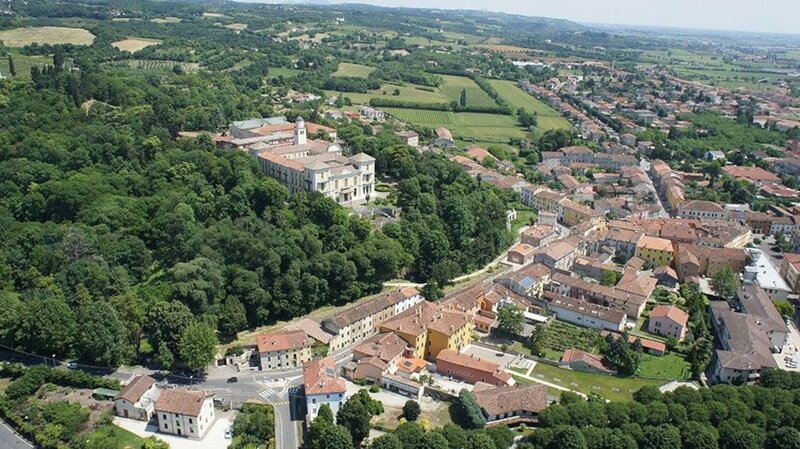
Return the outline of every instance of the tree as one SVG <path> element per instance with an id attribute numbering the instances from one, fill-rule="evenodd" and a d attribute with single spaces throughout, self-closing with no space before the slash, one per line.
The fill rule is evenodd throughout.
<path id="1" fill-rule="evenodd" d="M 393 434 L 389 433 L 390 434 L 385 434 L 378 437 L 372 441 L 369 447 L 371 449 L 404 449 L 399 439 Z"/>
<path id="2" fill-rule="evenodd" d="M 711 360 L 712 352 L 712 344 L 707 338 L 698 338 L 691 346 L 687 355 L 687 360 L 690 364 L 693 379 L 699 380 L 701 375 L 705 370 Z"/>
<path id="3" fill-rule="evenodd" d="M 16 70 L 14 64 L 14 62 L 11 55 L 9 54 L 7 58 L 8 62 L 9 72 L 12 77 L 16 77 Z"/>
<path id="4" fill-rule="evenodd" d="M 711 286 L 717 295 L 727 300 L 733 299 L 739 286 L 739 282 L 737 277 L 730 268 L 726 267 L 716 272 L 712 277 L 711 282 Z"/>
<path id="5" fill-rule="evenodd" d="M 169 445 L 164 441 L 154 436 L 149 436 L 143 440 L 142 444 L 141 449 L 169 449 Z"/>
<path id="6" fill-rule="evenodd" d="M 718 449 L 718 436 L 715 429 L 695 421 L 689 421 L 683 426 L 682 437 L 683 449 Z"/>
<path id="7" fill-rule="evenodd" d="M 495 445 L 493 440 L 485 433 L 481 432 L 476 432 L 471 435 L 467 442 L 466 449 L 497 449 Z"/>
<path id="8" fill-rule="evenodd" d="M 617 281 L 617 273 L 613 271 L 604 271 L 600 283 L 602 285 L 611 287 L 616 285 Z"/>
<path id="9" fill-rule="evenodd" d="M 334 417 L 329 404 L 322 404 L 319 409 L 317 416 L 311 423 L 308 428 L 307 437 L 307 446 L 311 449 L 319 449 L 321 446 L 323 434 L 323 430 L 334 425 Z"/>
<path id="10" fill-rule="evenodd" d="M 765 449 L 800 449 L 800 432 L 794 428 L 788 427 L 782 427 L 770 433 L 767 437 L 765 445 Z"/>
<path id="11" fill-rule="evenodd" d="M 486 429 L 486 434 L 494 441 L 496 449 L 508 449 L 513 444 L 516 433 L 506 425 L 499 425 L 501 426 L 496 426 Z"/>
<path id="12" fill-rule="evenodd" d="M 243 330 L 247 325 L 247 320 L 246 309 L 238 299 L 234 296 L 228 296 L 225 300 L 219 315 L 218 326 L 221 334 L 227 337 L 234 337 L 238 331 Z"/>
<path id="13" fill-rule="evenodd" d="M 324 428 L 321 434 L 319 449 L 351 449 L 354 447 L 352 438 L 349 431 L 346 428 L 339 425 L 335 425 Z"/>
<path id="14" fill-rule="evenodd" d="M 424 435 L 422 439 L 421 444 L 417 446 L 421 449 L 450 449 L 450 445 L 448 441 L 442 434 L 434 432 L 429 432 Z"/>
<path id="15" fill-rule="evenodd" d="M 459 394 L 459 398 L 461 410 L 464 414 L 464 419 L 465 421 L 463 427 L 470 429 L 477 429 L 485 427 L 486 422 L 485 418 L 479 406 L 475 400 L 473 395 L 466 389 L 462 389 Z"/>
<path id="16" fill-rule="evenodd" d="M 553 439 L 548 446 L 548 449 L 587 449 L 587 442 L 580 429 L 574 426 L 567 425 L 565 426 L 560 426 L 554 429 Z"/>
<path id="17" fill-rule="evenodd" d="M 403 415 L 407 420 L 412 421 L 416 421 L 419 416 L 421 412 L 421 408 L 417 402 L 413 400 L 407 400 L 402 409 Z"/>
<path id="18" fill-rule="evenodd" d="M 650 385 L 641 387 L 642 388 L 633 393 L 633 399 L 638 402 L 646 405 L 652 403 L 660 401 L 662 397 L 662 394 L 658 387 Z"/>
<path id="19" fill-rule="evenodd" d="M 116 311 L 111 304 L 101 301 L 96 301 L 88 304 L 83 304 L 78 308 L 77 317 L 80 324 L 76 338 L 76 347 L 82 360 L 98 363 L 107 366 L 115 366 L 121 362 L 125 356 L 126 339 L 125 330 L 121 321 Z"/>
<path id="20" fill-rule="evenodd" d="M 506 307 L 499 307 L 498 314 L 499 328 L 507 333 L 518 335 L 522 333 L 524 328 L 524 318 L 520 309 L 516 306 L 508 306 Z"/>
<path id="21" fill-rule="evenodd" d="M 369 425 L 372 414 L 363 401 L 358 398 L 358 395 L 354 395 L 344 403 L 338 411 L 336 417 L 337 423 L 348 430 L 354 442 L 358 444 L 368 436 L 369 432 Z"/>
<path id="22" fill-rule="evenodd" d="M 467 94 L 466 89 L 462 89 L 461 93 L 460 94 L 460 101 L 459 103 L 461 107 L 466 107 L 467 105 Z"/>
<path id="23" fill-rule="evenodd" d="M 675 427 L 667 424 L 663 424 L 657 427 L 646 427 L 644 430 L 642 440 L 640 443 L 640 449 L 681 449 L 681 436 L 679 430 Z"/>
<path id="24" fill-rule="evenodd" d="M 785 300 L 779 300 L 773 302 L 776 308 L 782 317 L 789 318 L 793 317 L 795 314 L 795 306 L 789 302 Z"/>
<path id="25" fill-rule="evenodd" d="M 200 371 L 210 364 L 214 359 L 218 342 L 214 329 L 204 323 L 198 321 L 187 326 L 182 333 L 178 345 L 178 350 L 179 360 L 189 369 L 193 371 Z"/>

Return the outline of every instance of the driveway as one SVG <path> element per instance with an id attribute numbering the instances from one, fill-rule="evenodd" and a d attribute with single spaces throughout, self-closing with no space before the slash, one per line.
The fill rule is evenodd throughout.
<path id="1" fill-rule="evenodd" d="M 194 449 L 217 448 L 222 449 L 227 448 L 232 441 L 224 438 L 225 431 L 233 425 L 233 421 L 235 416 L 235 412 L 227 412 L 217 411 L 215 421 L 202 440 L 197 440 L 176 436 L 161 433 L 157 431 L 157 426 L 153 423 L 147 423 L 140 421 L 118 417 L 114 418 L 114 424 L 139 436 L 145 438 L 151 436 L 155 436 L 163 440 L 168 443 L 171 449 Z"/>

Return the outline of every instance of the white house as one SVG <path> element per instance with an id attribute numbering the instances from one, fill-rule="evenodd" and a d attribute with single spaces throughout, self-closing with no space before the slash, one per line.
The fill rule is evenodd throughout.
<path id="1" fill-rule="evenodd" d="M 346 385 L 344 379 L 340 378 L 337 373 L 334 358 L 331 356 L 311 361 L 304 364 L 304 371 L 303 375 L 307 410 L 307 423 L 313 421 L 319 412 L 320 407 L 324 404 L 328 404 L 335 416 L 341 406 L 346 400 Z"/>
<path id="2" fill-rule="evenodd" d="M 154 413 L 154 406 L 155 402 L 159 396 L 160 391 L 156 387 L 154 378 L 144 375 L 140 375 L 133 378 L 120 392 L 114 399 L 115 405 L 115 412 L 117 416 L 144 421 L 149 421 Z"/>
<path id="3" fill-rule="evenodd" d="M 215 412 L 213 404 L 213 396 L 203 391 L 176 388 L 162 391 L 155 405 L 155 412 L 157 416 L 159 432 L 166 433 L 196 439 L 202 439 L 213 424 L 215 417 Z"/>
<path id="4" fill-rule="evenodd" d="M 620 311 L 579 299 L 564 296 L 560 296 L 551 300 L 548 305 L 548 310 L 554 314 L 560 320 L 581 326 L 603 330 L 609 330 L 617 332 L 621 332 L 624 328 L 626 319 L 626 314 Z"/>

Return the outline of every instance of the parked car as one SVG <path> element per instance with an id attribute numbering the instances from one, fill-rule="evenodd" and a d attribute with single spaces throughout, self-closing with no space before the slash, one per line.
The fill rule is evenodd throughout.
<path id="1" fill-rule="evenodd" d="M 74 370 L 79 368 L 79 365 L 75 362 L 70 362 L 66 365 L 68 369 Z"/>
<path id="2" fill-rule="evenodd" d="M 226 429 L 226 430 L 224 434 L 224 438 L 227 439 L 232 439 L 233 435 L 233 429 L 231 428 Z"/>
<path id="3" fill-rule="evenodd" d="M 227 379 L 227 383 L 237 383 L 239 378 L 234 376 Z"/>

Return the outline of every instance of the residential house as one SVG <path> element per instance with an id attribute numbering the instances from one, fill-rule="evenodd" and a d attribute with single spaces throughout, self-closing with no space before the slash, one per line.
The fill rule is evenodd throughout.
<path id="1" fill-rule="evenodd" d="M 533 258 L 536 248 L 530 245 L 523 243 L 519 243 L 509 250 L 507 256 L 507 261 L 511 263 L 518 264 L 526 264 L 531 262 Z"/>
<path id="2" fill-rule="evenodd" d="M 671 241 L 664 239 L 645 235 L 639 239 L 637 246 L 635 255 L 654 267 L 665 266 L 671 265 L 674 255 L 674 249 Z"/>
<path id="3" fill-rule="evenodd" d="M 257 337 L 257 345 L 259 356 L 261 370 L 274 370 L 279 369 L 284 370 L 301 367 L 306 362 L 312 358 L 311 349 L 313 342 L 303 330 L 283 330 L 267 334 L 259 334 Z"/>
<path id="4" fill-rule="evenodd" d="M 564 351 L 564 352 L 561 358 L 561 366 L 567 366 L 573 370 L 592 373 L 611 374 L 615 371 L 608 368 L 602 363 L 602 357 L 576 348 L 572 348 Z"/>
<path id="5" fill-rule="evenodd" d="M 213 395 L 201 390 L 192 390 L 181 388 L 162 390 L 155 404 L 154 411 L 157 417 L 159 432 L 196 439 L 202 439 L 215 422 L 215 411 L 213 403 Z"/>
<path id="6" fill-rule="evenodd" d="M 548 406 L 548 397 L 547 388 L 541 384 L 506 386 L 495 387 L 482 383 L 478 383 L 472 393 L 486 420 L 490 424 L 510 419 L 523 420 L 536 424 L 538 415 Z"/>
<path id="7" fill-rule="evenodd" d="M 598 329 L 620 331 L 624 328 L 626 317 L 624 312 L 618 311 L 602 305 L 595 304 L 581 299 L 564 296 L 558 296 L 549 300 L 548 309 L 551 313 L 555 314 L 558 319 L 564 321 L 581 326 Z"/>
<path id="8" fill-rule="evenodd" d="M 769 183 L 781 183 L 782 181 L 777 175 L 759 167 L 739 166 L 730 165 L 722 168 L 723 173 L 728 175 L 736 179 L 742 179 L 758 186 Z"/>
<path id="9" fill-rule="evenodd" d="M 341 406 L 346 400 L 346 384 L 344 380 L 338 376 L 333 356 L 327 357 L 307 362 L 304 366 L 303 378 L 304 380 L 304 392 L 306 400 L 307 420 L 308 424 L 317 416 L 320 407 L 324 404 L 328 404 L 335 416 Z"/>
<path id="10" fill-rule="evenodd" d="M 522 232 L 521 237 L 521 243 L 523 243 L 535 247 L 544 246 L 556 239 L 558 235 L 555 231 L 554 227 L 549 225 L 535 225 Z"/>
<path id="11" fill-rule="evenodd" d="M 654 277 L 658 280 L 658 285 L 662 285 L 669 288 L 674 288 L 678 287 L 679 279 L 678 275 L 674 269 L 668 266 L 662 266 L 656 268 L 653 272 Z"/>
<path id="12" fill-rule="evenodd" d="M 648 332 L 662 336 L 673 337 L 679 341 L 683 341 L 686 335 L 688 321 L 689 317 L 688 313 L 673 305 L 658 305 L 652 310 L 648 324 Z"/>
<path id="13" fill-rule="evenodd" d="M 420 358 L 435 359 L 441 350 L 448 349 L 460 351 L 470 343 L 472 326 L 471 318 L 467 313 L 448 308 L 438 303 L 424 301 L 379 325 L 382 332 L 394 332 L 402 338 L 414 349 L 416 357 Z"/>
<path id="14" fill-rule="evenodd" d="M 677 273 L 681 281 L 691 277 L 712 276 L 722 268 L 728 268 L 735 273 L 741 273 L 751 258 L 744 249 L 734 248 L 716 248 L 687 244 L 676 244 L 674 265 Z"/>
<path id="15" fill-rule="evenodd" d="M 152 377 L 145 375 L 139 375 L 131 379 L 114 399 L 116 415 L 121 417 L 134 419 L 142 421 L 149 422 L 154 412 L 154 406 L 160 392 L 156 386 L 155 381 Z"/>
<path id="16" fill-rule="evenodd" d="M 535 252 L 533 257 L 533 261 L 544 265 L 551 269 L 569 270 L 575 258 L 579 253 L 577 247 L 567 240 L 559 240 L 538 248 Z"/>
<path id="17" fill-rule="evenodd" d="M 380 110 L 366 105 L 361 105 L 359 109 L 360 116 L 368 120 L 375 121 L 380 121 L 384 120 L 385 116 L 384 112 Z"/>
<path id="18" fill-rule="evenodd" d="M 544 291 L 544 286 L 549 283 L 552 271 L 550 268 L 540 263 L 532 263 L 516 271 L 509 272 L 496 278 L 495 281 L 506 287 L 515 293 L 524 297 L 533 298 L 542 298 Z"/>
<path id="19" fill-rule="evenodd" d="M 783 277 L 791 289 L 792 293 L 800 293 L 800 254 L 788 253 L 784 254 L 784 258 L 781 264 L 780 273 Z"/>
<path id="20" fill-rule="evenodd" d="M 353 379 L 362 379 L 372 382 L 381 382 L 384 373 L 394 373 L 398 362 L 402 357 L 407 345 L 405 341 L 394 333 L 381 333 L 371 337 L 357 345 L 353 351 L 353 361 L 344 366 L 344 376 Z"/>
<path id="21" fill-rule="evenodd" d="M 399 131 L 394 134 L 402 139 L 406 145 L 411 146 L 415 148 L 419 146 L 419 134 L 415 132 L 410 130 L 404 131 Z"/>
<path id="22" fill-rule="evenodd" d="M 683 202 L 678 208 L 677 217 L 693 219 L 703 219 L 726 220 L 730 218 L 730 213 L 718 204 L 709 201 L 695 200 Z"/>
<path id="23" fill-rule="evenodd" d="M 596 304 L 623 312 L 631 319 L 638 319 L 645 307 L 648 297 L 636 291 L 647 291 L 641 287 L 635 288 L 631 283 L 629 291 L 624 291 L 615 287 L 608 287 L 557 271 L 553 273 L 551 282 L 546 288 L 551 293 L 551 297 L 562 296 L 568 296 L 574 298 L 588 300 Z M 548 297 L 547 291 L 544 297 Z"/>
<path id="24" fill-rule="evenodd" d="M 436 357 L 436 372 L 442 376 L 451 377 L 472 384 L 482 382 L 497 386 L 501 386 L 513 384 L 513 379 L 508 373 L 502 370 L 498 364 L 470 355 L 465 354 L 449 349 L 443 349 Z"/>
<path id="25" fill-rule="evenodd" d="M 440 148 L 451 148 L 454 146 L 454 142 L 453 137 L 450 131 L 446 128 L 440 127 L 435 130 L 436 137 L 434 141 L 434 145 Z"/>

